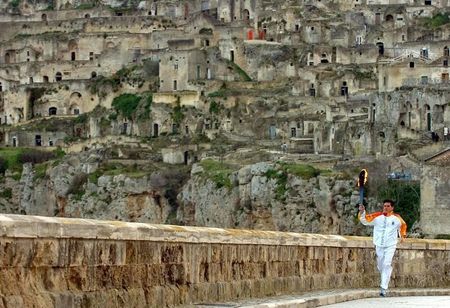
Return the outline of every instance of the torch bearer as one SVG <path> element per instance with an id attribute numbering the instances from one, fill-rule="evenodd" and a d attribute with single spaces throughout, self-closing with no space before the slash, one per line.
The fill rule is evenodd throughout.
<path id="1" fill-rule="evenodd" d="M 363 204 L 364 198 L 364 187 L 367 182 L 368 177 L 368 173 L 366 169 L 362 169 L 359 174 L 358 180 L 359 194 L 359 204 Z"/>

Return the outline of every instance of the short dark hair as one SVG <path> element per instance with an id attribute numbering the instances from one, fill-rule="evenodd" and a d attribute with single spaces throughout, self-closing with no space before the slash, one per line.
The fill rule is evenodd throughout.
<path id="1" fill-rule="evenodd" d="M 390 204 L 393 208 L 395 206 L 395 202 L 393 200 L 389 199 L 385 199 L 384 201 L 383 199 L 383 204 L 386 203 L 390 203 Z"/>

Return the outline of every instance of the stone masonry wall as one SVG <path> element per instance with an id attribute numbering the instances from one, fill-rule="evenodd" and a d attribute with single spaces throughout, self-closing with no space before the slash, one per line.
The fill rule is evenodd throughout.
<path id="1" fill-rule="evenodd" d="M 0 307 L 159 307 L 183 305 L 193 303 L 210 303 L 250 297 L 260 297 L 322 289 L 376 287 L 379 283 L 374 261 L 374 250 L 369 238 L 324 235 L 174 226 L 15 215 L 0 215 Z M 450 241 L 438 240 L 411 240 L 400 245 L 395 256 L 392 287 L 450 287 Z"/>

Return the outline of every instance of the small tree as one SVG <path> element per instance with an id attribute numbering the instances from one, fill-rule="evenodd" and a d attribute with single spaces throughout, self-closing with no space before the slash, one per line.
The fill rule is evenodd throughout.
<path id="1" fill-rule="evenodd" d="M 418 220 L 420 216 L 420 184 L 415 181 L 407 181 L 389 180 L 384 184 L 379 187 L 378 195 L 378 199 L 381 201 L 385 199 L 391 199 L 395 201 L 395 212 L 401 215 L 401 216 L 405 221 L 409 229 L 413 226 L 414 222 Z"/>

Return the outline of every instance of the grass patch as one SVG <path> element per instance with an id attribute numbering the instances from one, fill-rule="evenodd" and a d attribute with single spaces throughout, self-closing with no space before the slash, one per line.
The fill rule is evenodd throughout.
<path id="1" fill-rule="evenodd" d="M 34 167 L 34 172 L 33 181 L 41 180 L 41 179 L 45 178 L 48 165 L 47 163 L 42 163 L 40 164 L 36 164 Z"/>
<path id="2" fill-rule="evenodd" d="M 6 164 L 6 169 L 8 169 L 14 172 L 16 171 L 21 172 L 22 170 L 22 164 L 20 161 L 20 156 L 28 150 L 24 148 L 1 148 L 0 151 L 0 157 L 4 159 L 6 161 L 5 166 Z"/>
<path id="3" fill-rule="evenodd" d="M 288 173 L 306 180 L 316 177 L 320 175 L 320 170 L 310 165 L 302 164 L 282 163 L 281 165 L 283 169 L 284 170 Z"/>
<path id="4" fill-rule="evenodd" d="M 84 10 L 91 9 L 95 7 L 95 4 L 93 3 L 82 3 L 75 8 L 79 10 Z"/>
<path id="5" fill-rule="evenodd" d="M 206 160 L 202 160 L 200 163 L 204 170 L 204 173 L 208 179 L 212 180 L 216 185 L 217 188 L 225 187 L 229 189 L 233 187 L 232 183 L 230 179 L 230 175 L 235 171 L 230 165 L 220 162 L 213 160 L 208 159 Z"/>
<path id="6" fill-rule="evenodd" d="M 125 165 L 118 163 L 108 163 L 101 166 L 95 171 L 89 174 L 87 177 L 91 183 L 98 185 L 98 178 L 104 175 L 107 176 L 114 176 L 123 174 L 125 176 L 131 178 L 140 178 L 146 176 L 152 172 L 144 170 L 136 164 L 132 165 Z"/>

